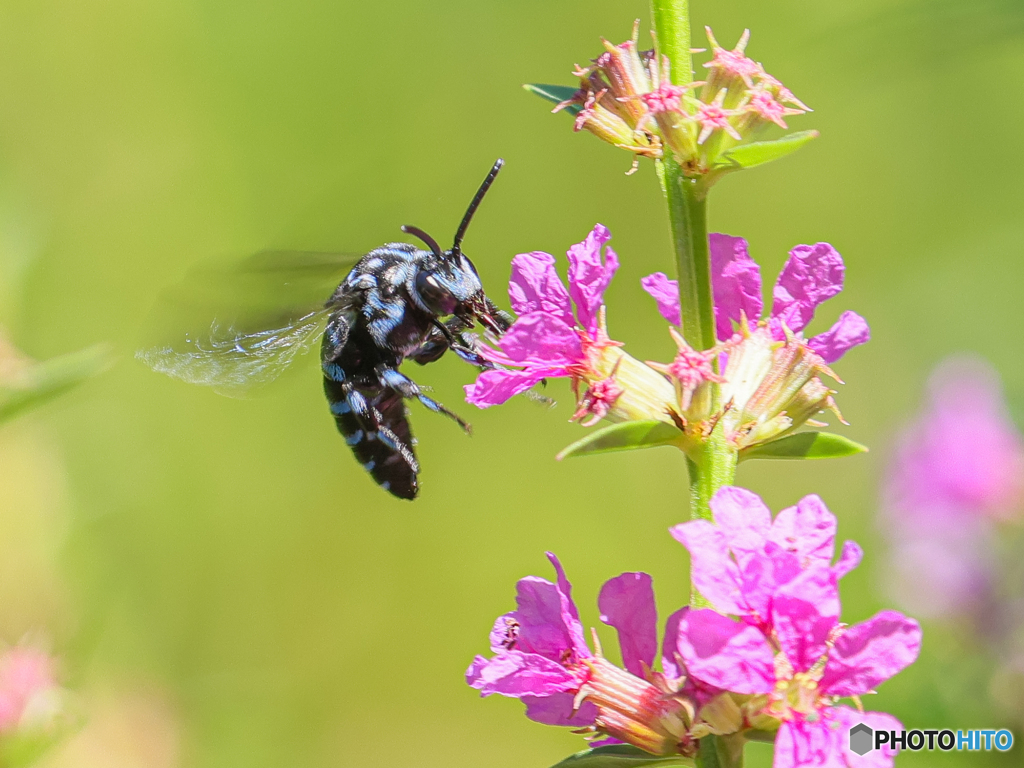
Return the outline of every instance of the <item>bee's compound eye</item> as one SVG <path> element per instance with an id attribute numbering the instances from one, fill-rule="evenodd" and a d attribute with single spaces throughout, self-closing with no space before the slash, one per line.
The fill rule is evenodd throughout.
<path id="1" fill-rule="evenodd" d="M 456 298 L 442 283 L 432 271 L 422 271 L 416 276 L 415 288 L 423 304 L 431 311 L 438 315 L 448 315 L 453 313 L 458 303 Z"/>

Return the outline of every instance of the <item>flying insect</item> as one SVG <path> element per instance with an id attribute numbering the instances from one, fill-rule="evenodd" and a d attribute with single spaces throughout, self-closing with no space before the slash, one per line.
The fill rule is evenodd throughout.
<path id="1" fill-rule="evenodd" d="M 463 238 L 476 210 L 504 163 L 498 159 L 475 194 L 455 234 L 452 248 L 443 251 L 431 236 L 415 226 L 401 228 L 427 245 L 427 251 L 405 242 L 387 243 L 360 257 L 304 252 L 262 252 L 227 270 L 206 268 L 188 278 L 169 298 L 173 303 L 203 306 L 212 297 L 230 296 L 211 323 L 177 344 L 140 350 L 136 356 L 156 371 L 233 396 L 274 379 L 320 337 L 323 386 L 336 425 L 356 457 L 378 485 L 401 499 L 417 497 L 419 468 L 405 400 L 416 399 L 427 408 L 455 420 L 468 434 L 470 426 L 398 369 L 407 358 L 424 365 L 435 361 L 451 348 L 462 359 L 481 368 L 495 367 L 480 355 L 474 328 L 478 322 L 492 339 L 500 336 L 513 321 L 486 296 L 475 266 L 462 251 Z M 351 269 L 325 302 L 310 305 L 307 297 L 350 265 Z"/>

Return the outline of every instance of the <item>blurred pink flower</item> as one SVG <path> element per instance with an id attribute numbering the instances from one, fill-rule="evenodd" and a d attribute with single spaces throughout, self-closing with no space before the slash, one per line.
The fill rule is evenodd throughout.
<path id="1" fill-rule="evenodd" d="M 813 319 L 817 306 L 842 291 L 845 267 L 840 255 L 828 242 L 814 245 L 799 245 L 793 249 L 773 288 L 773 303 L 768 325 L 775 340 L 785 340 L 784 327 L 794 333 L 801 333 Z M 712 279 L 717 335 L 722 342 L 734 336 L 734 325 L 745 319 L 755 324 L 763 312 L 762 285 L 759 267 L 749 256 L 744 238 L 714 233 L 709 236 L 712 267 Z M 807 340 L 806 344 L 828 364 L 840 359 L 850 348 L 867 342 L 871 335 L 866 321 L 855 312 L 845 311 L 830 329 Z M 677 325 L 680 321 L 677 281 L 670 280 L 662 273 L 656 273 L 641 280 L 643 288 L 656 299 L 660 313 L 671 323 Z"/>
<path id="2" fill-rule="evenodd" d="M 1024 507 L 1024 441 L 1008 415 L 996 372 L 982 358 L 952 357 L 940 364 L 931 376 L 923 410 L 901 430 L 883 487 L 882 522 L 892 542 L 891 587 L 902 605 L 935 618 L 976 604 L 988 592 L 993 576 L 995 522 L 1019 518 Z"/>
<path id="3" fill-rule="evenodd" d="M 7 732 L 18 728 L 31 704 L 51 695 L 57 688 L 54 674 L 52 658 L 44 652 L 30 647 L 20 646 L 8 649 L 0 658 L 0 732 Z"/>

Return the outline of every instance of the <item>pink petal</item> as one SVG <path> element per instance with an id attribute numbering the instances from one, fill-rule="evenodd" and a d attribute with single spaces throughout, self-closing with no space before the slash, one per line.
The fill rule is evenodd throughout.
<path id="1" fill-rule="evenodd" d="M 615 628 L 618 634 L 624 667 L 631 673 L 642 678 L 646 677 L 645 668 L 652 669 L 657 651 L 657 615 L 651 577 L 645 573 L 624 573 L 606 582 L 601 589 L 598 600 L 601 621 Z"/>
<path id="2" fill-rule="evenodd" d="M 545 554 L 556 570 L 558 591 L 560 595 L 560 608 L 562 624 L 566 627 L 572 648 L 578 658 L 588 658 L 592 655 L 586 643 L 577 608 L 572 599 L 572 588 L 558 559 L 551 551 Z"/>
<path id="3" fill-rule="evenodd" d="M 564 323 L 557 317 L 541 312 L 535 312 L 518 318 L 509 330 L 501 337 L 500 346 L 510 359 L 519 364 L 525 364 L 555 366 L 570 365 L 578 361 L 582 356 L 582 348 L 578 333 L 573 327 Z"/>
<path id="4" fill-rule="evenodd" d="M 870 711 L 861 713 L 849 707 L 840 706 L 832 709 L 833 723 L 837 726 L 833 730 L 834 745 L 833 749 L 836 755 L 842 755 L 844 761 L 838 764 L 844 768 L 892 768 L 897 751 L 887 744 L 862 756 L 849 750 L 849 729 L 861 723 L 868 725 L 874 731 L 900 731 L 904 729 L 901 722 L 889 714 Z"/>
<path id="5" fill-rule="evenodd" d="M 556 581 L 558 588 L 562 595 L 568 602 L 568 612 L 571 617 L 578 621 L 579 617 L 577 609 L 572 599 L 572 587 L 558 558 L 553 552 L 546 552 L 545 555 L 556 571 Z"/>
<path id="6" fill-rule="evenodd" d="M 575 697 L 573 692 L 567 693 L 557 693 L 544 697 L 523 696 L 522 700 L 526 705 L 526 716 L 533 721 L 548 725 L 580 727 L 585 727 L 594 723 L 597 715 L 597 707 L 589 702 L 584 702 L 578 711 L 574 712 L 573 705 Z"/>
<path id="7" fill-rule="evenodd" d="M 747 245 L 745 239 L 712 232 L 709 237 L 717 335 L 720 340 L 727 340 L 733 336 L 733 322 L 739 322 L 743 314 L 752 323 L 760 319 L 763 308 L 761 293 L 761 279 L 758 265 L 748 256 Z"/>
<path id="8" fill-rule="evenodd" d="M 663 639 L 661 663 L 663 672 L 669 679 L 678 679 L 686 674 L 685 669 L 679 665 L 677 644 L 680 624 L 689 611 L 689 607 L 683 607 L 670 615 L 667 620 Z"/>
<path id="9" fill-rule="evenodd" d="M 582 642 L 582 627 L 565 603 L 572 603 L 556 585 L 544 579 L 531 576 L 518 580 L 517 585 L 517 609 L 514 615 L 520 626 L 516 647 L 525 652 L 539 654 L 562 663 L 567 650 L 585 658 L 591 655 Z"/>
<path id="10" fill-rule="evenodd" d="M 839 622 L 840 604 L 835 575 L 829 567 L 814 567 L 804 571 L 788 583 L 779 588 L 774 597 L 772 612 L 772 623 L 778 637 L 780 647 L 790 661 L 797 672 L 806 672 L 824 655 L 830 635 Z"/>
<path id="11" fill-rule="evenodd" d="M 883 611 L 866 621 L 848 628 L 836 641 L 830 655 L 820 686 L 823 693 L 838 696 L 862 695 L 871 692 L 880 683 L 888 679 L 915 661 L 919 653 L 922 635 L 918 622 L 895 611 Z"/>
<path id="12" fill-rule="evenodd" d="M 803 330 L 813 318 L 816 306 L 842 291 L 844 271 L 843 259 L 829 243 L 818 243 L 813 246 L 800 245 L 790 251 L 790 256 L 778 278 L 773 293 L 772 317 L 783 323 L 792 331 L 797 332 Z"/>
<path id="13" fill-rule="evenodd" d="M 802 568 L 806 568 L 814 564 L 830 566 L 835 550 L 834 546 L 837 521 L 819 496 L 812 494 L 801 499 L 795 507 L 786 508 L 779 513 L 772 526 L 769 539 L 798 558 Z"/>
<path id="14" fill-rule="evenodd" d="M 607 228 L 598 223 L 583 242 L 570 247 L 568 252 L 569 268 L 569 292 L 576 307 L 578 321 L 592 337 L 597 329 L 597 318 L 598 310 L 603 302 L 603 294 L 619 266 L 615 252 L 610 248 L 605 248 L 605 257 L 602 262 L 602 248 L 611 236 Z"/>
<path id="15" fill-rule="evenodd" d="M 737 487 L 725 487 L 718 490 L 710 502 L 710 506 L 716 524 L 725 536 L 729 547 L 741 567 L 752 557 L 762 555 L 772 523 L 771 513 L 760 497 L 748 490 Z"/>
<path id="16" fill-rule="evenodd" d="M 536 654 L 511 651 L 499 654 L 489 660 L 478 655 L 467 671 L 466 678 L 468 684 L 481 691 L 482 697 L 496 694 L 510 697 L 520 697 L 524 695 L 535 695 L 544 696 L 573 689 L 579 684 L 575 677 L 558 663 Z"/>
<path id="17" fill-rule="evenodd" d="M 464 387 L 467 402 L 480 408 L 485 408 L 503 403 L 512 397 L 529 389 L 544 378 L 557 376 L 566 374 L 553 371 L 537 370 L 527 371 L 505 370 L 489 370 L 480 374 L 475 383 Z"/>
<path id="18" fill-rule="evenodd" d="M 799 718 L 782 723 L 776 736 L 774 747 L 773 768 L 849 768 L 835 748 L 835 722 L 821 719 L 811 722 Z"/>
<path id="19" fill-rule="evenodd" d="M 870 340 L 870 330 L 866 321 L 857 313 L 846 310 L 829 330 L 811 338 L 807 342 L 809 347 L 824 359 L 825 363 L 832 363 L 838 360 L 851 348 L 865 343 Z"/>
<path id="20" fill-rule="evenodd" d="M 723 613 L 741 615 L 747 611 L 740 587 L 740 573 L 737 565 L 730 557 L 725 534 L 707 520 L 696 520 L 677 525 L 670 529 L 670 534 L 689 551 L 691 563 L 691 581 L 698 591 Z"/>
<path id="21" fill-rule="evenodd" d="M 655 299 L 660 313 L 670 323 L 677 326 L 681 325 L 680 300 L 677 281 L 671 280 L 663 273 L 657 272 L 642 278 L 640 282 L 644 290 Z"/>
<path id="22" fill-rule="evenodd" d="M 572 327 L 574 323 L 569 295 L 555 268 L 555 259 L 549 254 L 542 252 L 532 252 L 517 255 L 513 259 L 509 290 L 510 302 L 515 313 L 520 316 L 535 312 L 544 312 L 560 320 L 566 325 Z"/>
<path id="23" fill-rule="evenodd" d="M 856 542 L 847 540 L 844 544 L 839 559 L 833 568 L 833 571 L 837 579 L 841 578 L 857 567 L 861 562 L 863 555 L 863 550 Z"/>
<path id="24" fill-rule="evenodd" d="M 772 650 L 762 633 L 757 628 L 733 621 L 709 609 L 690 610 L 680 622 L 677 648 L 686 665 L 688 673 L 700 681 L 735 693 L 748 694 L 767 693 L 773 690 L 775 681 Z"/>

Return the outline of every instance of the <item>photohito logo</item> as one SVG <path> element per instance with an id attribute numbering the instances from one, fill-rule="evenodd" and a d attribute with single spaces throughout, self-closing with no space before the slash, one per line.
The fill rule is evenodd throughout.
<path id="1" fill-rule="evenodd" d="M 893 749 L 915 751 L 928 750 L 955 751 L 1008 751 L 1012 746 L 1014 741 L 1013 734 L 1008 730 L 982 729 L 953 731 L 948 729 L 940 730 L 936 729 L 901 731 L 874 730 L 866 724 L 860 723 L 849 729 L 849 748 L 853 753 L 863 756 L 872 751 L 887 746 Z"/>

